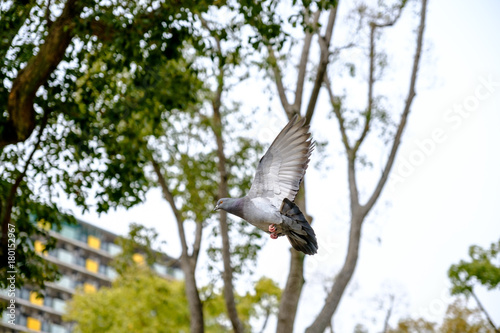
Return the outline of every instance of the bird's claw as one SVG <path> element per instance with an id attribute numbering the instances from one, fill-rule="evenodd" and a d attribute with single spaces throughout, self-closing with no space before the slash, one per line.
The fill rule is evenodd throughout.
<path id="1" fill-rule="evenodd" d="M 276 232 L 276 226 L 274 224 L 270 224 L 269 227 L 269 232 L 271 233 L 270 236 L 273 239 L 277 239 L 278 237 L 277 233 Z"/>

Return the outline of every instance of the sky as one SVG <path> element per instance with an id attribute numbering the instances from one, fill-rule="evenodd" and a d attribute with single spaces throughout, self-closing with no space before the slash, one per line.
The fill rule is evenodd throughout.
<path id="1" fill-rule="evenodd" d="M 335 316 L 334 325 L 336 332 L 351 332 L 354 325 L 359 322 L 369 326 L 373 332 L 380 331 L 383 313 L 378 310 L 376 299 L 395 292 L 396 310 L 391 323 L 404 316 L 421 316 L 432 321 L 440 321 L 450 301 L 447 271 L 450 265 L 468 257 L 467 252 L 470 245 L 487 246 L 500 238 L 500 160 L 498 144 L 500 140 L 500 42 L 498 35 L 500 28 L 500 1 L 474 1 L 430 0 L 423 55 L 417 87 L 417 96 L 389 184 L 364 226 L 359 261 L 353 278 Z M 308 210 L 313 217 L 320 248 L 318 254 L 306 260 L 306 285 L 300 302 L 295 331 L 302 332 L 319 312 L 329 279 L 342 266 L 346 250 L 348 230 L 344 156 L 334 151 L 319 168 L 310 167 L 307 174 Z M 157 189 L 148 194 L 146 203 L 126 211 L 120 210 L 99 216 L 94 212 L 83 214 L 69 202 L 63 201 L 64 207 L 72 209 L 77 217 L 115 233 L 126 234 L 128 222 L 136 222 L 158 229 L 161 239 L 167 240 L 166 251 L 173 256 L 180 254 L 177 232 L 166 203 Z M 266 242 L 254 276 L 267 275 L 284 286 L 286 279 L 289 245 L 285 239 Z M 257 138 L 268 145 L 286 122 L 283 114 L 257 120 Z M 479 297 L 497 325 L 500 325 L 500 293 L 479 289 Z M 327 140 L 334 122 L 326 123 L 320 113 L 328 107 L 321 103 L 311 126 L 313 136 Z M 242 93 L 241 100 L 249 108 L 258 108 L 260 101 L 253 96 L 262 90 L 258 83 L 247 82 L 241 89 L 252 94 Z M 273 332 L 277 321 L 271 320 L 267 332 Z M 244 282 L 238 281 L 237 288 L 244 288 Z"/>

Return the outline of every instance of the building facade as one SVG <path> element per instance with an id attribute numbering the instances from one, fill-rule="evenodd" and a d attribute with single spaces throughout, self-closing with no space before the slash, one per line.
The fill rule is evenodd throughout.
<path id="1" fill-rule="evenodd" d="M 57 265 L 62 276 L 58 281 L 46 283 L 46 288 L 43 292 L 43 297 L 28 286 L 16 291 L 16 312 L 15 325 L 8 323 L 9 319 L 6 312 L 3 313 L 0 325 L 0 332 L 28 332 L 67 333 L 71 332 L 71 324 L 62 321 L 66 302 L 71 299 L 77 290 L 81 289 L 85 292 L 91 293 L 105 286 L 111 286 L 112 281 L 117 275 L 110 263 L 114 256 L 121 252 L 121 248 L 115 244 L 115 239 L 119 236 L 80 220 L 76 225 L 64 223 L 60 231 L 50 230 L 49 234 L 57 240 L 56 249 L 42 253 L 44 247 L 42 241 L 34 240 L 33 244 L 36 251 L 48 261 Z M 182 279 L 182 272 L 174 259 L 164 255 L 162 261 L 154 264 L 153 269 L 161 276 L 167 278 Z M 134 260 L 138 262 L 145 260 L 141 254 L 134 254 Z M 0 292 L 0 298 L 9 301 L 7 292 Z"/>

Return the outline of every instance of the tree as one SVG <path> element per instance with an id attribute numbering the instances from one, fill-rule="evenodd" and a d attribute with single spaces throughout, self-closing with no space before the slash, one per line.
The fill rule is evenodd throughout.
<path id="1" fill-rule="evenodd" d="M 104 177 L 94 166 L 82 164 L 92 159 L 101 163 L 107 158 L 112 167 L 104 171 L 116 176 L 122 165 L 119 159 L 113 160 L 113 153 L 104 156 L 96 143 L 101 139 L 113 140 L 114 127 L 124 115 L 134 120 L 135 110 L 130 108 L 124 113 L 115 112 L 103 120 L 101 112 L 93 113 L 85 106 L 101 96 L 96 90 L 110 92 L 123 88 L 123 82 L 115 82 L 120 87 L 109 85 L 108 77 L 122 73 L 125 82 L 134 72 L 136 79 L 143 80 L 142 85 L 161 84 L 165 81 L 144 73 L 151 69 L 155 70 L 169 61 L 172 69 L 176 59 L 182 58 L 181 47 L 186 40 L 192 38 L 189 13 L 206 10 L 210 2 L 199 2 L 173 6 L 168 0 L 155 3 L 89 1 L 85 3 L 69 0 L 57 3 L 29 1 L 5 3 L 0 22 L 2 28 L 1 49 L 0 100 L 3 110 L 0 116 L 0 219 L 2 227 L 0 254 L 2 262 L 7 262 L 6 251 L 9 224 L 14 225 L 18 246 L 16 252 L 19 272 L 16 281 L 18 287 L 26 283 L 40 285 L 57 277 L 55 269 L 37 256 L 29 239 L 37 235 L 47 239 L 47 250 L 53 245 L 46 232 L 33 226 L 34 219 L 49 221 L 55 229 L 61 220 L 72 221 L 71 216 L 58 208 L 54 197 L 60 187 L 85 209 L 89 209 L 86 201 L 87 189 L 95 186 L 95 180 Z M 192 101 L 195 89 L 186 97 L 186 91 L 192 87 L 193 70 L 180 69 L 180 64 L 176 73 L 163 88 L 186 87 L 165 95 L 161 101 L 166 109 L 176 108 Z M 141 201 L 145 182 L 140 178 L 128 187 L 124 185 L 122 193 L 116 186 L 104 186 L 109 189 L 96 194 L 101 197 L 115 196 L 117 204 L 128 207 Z M 105 199 L 100 202 L 99 211 L 103 212 L 111 208 Z M 1 286 L 5 287 L 6 279 L 2 278 Z M 2 264 L 1 276 L 6 274 Z M 101 122 L 98 129 L 94 123 Z"/>
<path id="2" fill-rule="evenodd" d="M 463 298 L 457 298 L 453 303 L 449 305 L 442 323 L 439 327 L 436 327 L 437 324 L 428 321 L 422 318 L 406 318 L 400 320 L 395 328 L 389 328 L 386 333 L 452 333 L 456 332 L 471 333 L 491 333 L 494 331 L 489 327 L 489 323 L 483 318 L 481 311 L 477 308 L 472 309 L 468 308 Z"/>
<path id="3" fill-rule="evenodd" d="M 307 332 L 322 332 L 328 327 L 347 286 L 353 275 L 356 266 L 363 222 L 379 198 L 385 186 L 396 156 L 416 92 L 415 88 L 422 49 L 426 17 L 427 1 L 421 1 L 420 13 L 407 93 L 398 120 L 393 120 L 381 95 L 376 94 L 376 83 L 381 80 L 386 64 L 386 54 L 380 47 L 379 41 L 384 31 L 396 25 L 407 3 L 405 0 L 390 4 L 380 3 L 378 7 L 371 8 L 365 4 L 360 4 L 351 13 L 355 18 L 355 27 L 350 36 L 369 36 L 368 41 L 354 39 L 344 45 L 335 45 L 332 32 L 339 21 L 337 17 L 340 1 L 330 2 L 316 1 L 297 3 L 285 18 L 279 14 L 278 3 L 271 1 L 259 5 L 258 15 L 253 15 L 255 8 L 247 4 L 243 13 L 247 21 L 254 29 L 254 44 L 261 52 L 263 59 L 260 66 L 269 71 L 284 111 L 289 119 L 296 114 L 303 114 L 307 124 L 311 122 L 317 105 L 320 89 L 326 88 L 338 126 L 347 161 L 350 208 L 351 212 L 349 242 L 346 259 L 341 269 L 336 275 L 335 282 L 328 293 L 324 306 L 319 314 L 308 328 Z M 334 92 L 331 76 L 334 72 L 333 60 L 338 60 L 344 52 L 353 48 L 368 49 L 366 56 L 368 70 L 361 75 L 356 72 L 356 68 L 363 68 L 362 61 L 357 65 L 351 61 L 353 55 L 348 53 L 344 60 L 351 76 L 366 77 L 367 104 L 364 108 L 350 107 L 346 97 Z M 292 250 L 290 262 L 290 268 L 278 316 L 278 332 L 292 332 L 303 283 L 304 256 Z M 386 162 L 380 166 L 382 173 L 367 198 L 361 198 L 358 182 L 358 172 L 360 168 L 369 164 L 362 152 L 362 145 L 377 131 L 390 146 Z M 306 78 L 312 81 L 308 102 L 304 99 Z M 305 191 L 295 200 L 305 213 Z M 297 50 L 300 59 L 290 58 L 290 49 Z M 314 52 L 318 55 L 314 65 L 310 59 Z M 290 37 L 300 35 L 300 40 Z M 289 70 L 296 65 L 297 71 Z"/>
<path id="4" fill-rule="evenodd" d="M 464 333 L 493 333 L 494 331 L 489 327 L 489 323 L 483 318 L 481 310 L 477 308 L 471 309 L 467 307 L 463 299 L 459 298 L 449 305 L 443 322 L 439 331 L 443 333 L 463 332 Z"/>
<path id="5" fill-rule="evenodd" d="M 429 322 L 422 318 L 414 319 L 410 318 L 406 318 L 399 321 L 395 329 L 390 328 L 385 332 L 390 333 L 433 333 L 437 332 L 435 328 L 436 324 L 431 322 Z"/>
<path id="6" fill-rule="evenodd" d="M 131 270 L 130 268 L 114 281 L 112 288 L 104 287 L 95 293 L 87 294 L 79 291 L 68 304 L 64 320 L 77 322 L 74 328 L 75 332 L 89 333 L 98 332 L 123 332 L 127 331 L 140 332 L 187 332 L 189 328 L 189 314 L 183 281 L 170 281 L 156 275 L 148 269 L 135 267 Z"/>
<path id="7" fill-rule="evenodd" d="M 497 288 L 500 284 L 500 264 L 498 264 L 500 249 L 500 241 L 492 243 L 488 249 L 484 249 L 476 245 L 470 246 L 469 251 L 470 261 L 466 261 L 462 260 L 457 264 L 452 265 L 448 271 L 448 275 L 452 283 L 451 294 L 458 295 L 472 296 L 475 300 L 479 308 L 485 315 L 490 325 L 495 332 L 500 332 L 500 328 L 497 328 L 493 322 L 488 312 L 482 304 L 474 291 L 474 286 L 479 284 L 490 290 Z"/>

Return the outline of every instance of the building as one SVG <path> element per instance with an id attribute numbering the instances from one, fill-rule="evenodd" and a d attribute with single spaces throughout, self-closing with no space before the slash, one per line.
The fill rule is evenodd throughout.
<path id="1" fill-rule="evenodd" d="M 28 287 L 16 291 L 16 312 L 15 325 L 9 324 L 5 311 L 0 322 L 0 332 L 30 332 L 63 333 L 71 332 L 71 324 L 61 321 L 66 302 L 71 299 L 78 288 L 82 288 L 84 292 L 93 292 L 104 286 L 110 286 L 117 274 L 109 263 L 122 250 L 114 242 L 118 236 L 102 229 L 79 220 L 76 225 L 72 224 L 63 224 L 60 231 L 50 230 L 49 234 L 57 240 L 56 248 L 48 253 L 43 254 L 47 261 L 54 263 L 58 266 L 62 276 L 58 281 L 46 284 L 47 288 L 43 293 L 45 297 L 39 297 L 39 295 Z M 168 278 L 182 279 L 182 272 L 175 260 L 164 254 L 162 262 L 155 263 L 153 268 L 161 276 Z M 44 244 L 38 240 L 34 240 L 35 251 L 42 253 Z M 134 260 L 138 262 L 145 260 L 140 254 L 134 254 Z M 5 291 L 0 293 L 0 298 L 8 301 L 9 297 Z M 45 228 L 50 224 L 46 223 Z"/>

